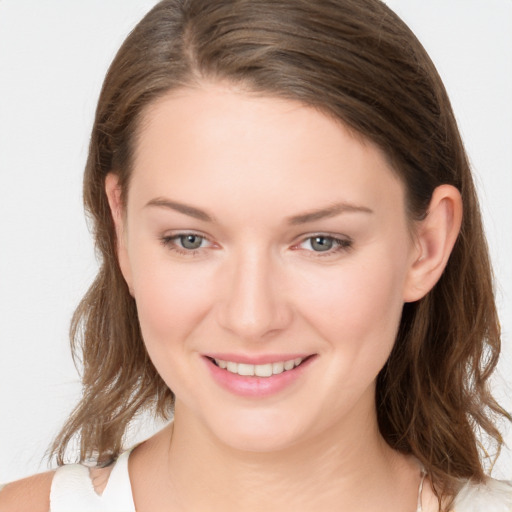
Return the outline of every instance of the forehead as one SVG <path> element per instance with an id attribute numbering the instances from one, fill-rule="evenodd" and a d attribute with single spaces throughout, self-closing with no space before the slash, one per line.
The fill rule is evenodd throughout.
<path id="1" fill-rule="evenodd" d="M 130 195 L 138 195 L 141 190 L 146 195 L 179 194 L 209 202 L 222 201 L 227 205 L 235 194 L 246 199 L 247 203 L 280 204 L 284 210 L 300 203 L 302 208 L 314 208 L 316 202 L 334 202 L 342 200 L 356 202 L 369 201 L 376 204 L 383 199 L 383 189 L 402 202 L 402 186 L 380 149 L 371 143 L 353 135 L 345 126 L 315 109 L 293 101 L 270 97 L 259 96 L 228 86 L 210 84 L 200 88 L 183 89 L 167 94 L 148 108 L 142 121 L 136 146 Z"/>

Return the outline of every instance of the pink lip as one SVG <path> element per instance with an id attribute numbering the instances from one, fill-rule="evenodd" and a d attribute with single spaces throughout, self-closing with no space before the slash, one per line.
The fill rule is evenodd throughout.
<path id="1" fill-rule="evenodd" d="M 228 391 L 238 396 L 256 398 L 264 398 L 278 393 L 294 383 L 301 377 L 316 357 L 314 356 L 310 357 L 294 369 L 269 377 L 241 376 L 230 372 L 217 366 L 210 358 L 211 356 L 202 356 L 215 382 Z M 283 358 L 278 359 L 274 356 L 269 356 L 265 358 L 259 358 L 260 361 L 266 359 L 266 362 L 262 362 L 254 363 L 254 358 L 227 357 L 227 353 L 215 358 L 224 360 L 240 362 L 248 364 L 265 364 L 272 362 L 289 360 L 295 358 L 288 355 Z"/>
<path id="2" fill-rule="evenodd" d="M 259 365 L 277 362 L 283 362 L 299 358 L 304 359 L 312 354 L 297 353 L 293 354 L 268 354 L 257 356 L 248 356 L 240 354 L 226 353 L 209 353 L 203 355 L 212 359 L 217 359 L 239 363 Z"/>

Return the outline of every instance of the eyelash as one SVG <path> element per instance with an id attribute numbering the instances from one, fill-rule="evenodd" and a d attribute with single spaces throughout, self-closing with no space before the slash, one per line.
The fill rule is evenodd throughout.
<path id="1" fill-rule="evenodd" d="M 353 247 L 353 241 L 349 238 L 341 238 L 327 234 L 318 233 L 309 236 L 302 239 L 299 243 L 294 245 L 292 249 L 297 250 L 303 244 L 316 238 L 321 238 L 329 240 L 333 242 L 333 248 L 325 251 L 321 251 L 307 250 L 310 257 L 325 257 L 332 256 L 341 252 L 347 252 Z M 196 249 L 186 249 L 178 245 L 177 242 L 180 238 L 190 236 L 195 236 L 207 242 L 212 243 L 206 236 L 192 232 L 185 232 L 161 237 L 161 244 L 172 251 L 184 256 L 193 257 L 198 255 L 206 248 L 202 247 Z"/>

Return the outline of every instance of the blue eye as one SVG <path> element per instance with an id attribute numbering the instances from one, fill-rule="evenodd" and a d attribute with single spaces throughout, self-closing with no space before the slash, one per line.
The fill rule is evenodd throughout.
<path id="1" fill-rule="evenodd" d="M 305 239 L 298 245 L 302 248 L 315 253 L 325 253 L 325 255 L 336 253 L 340 251 L 347 250 L 352 246 L 352 241 L 348 239 L 342 239 L 327 235 L 315 235 Z"/>
<path id="2" fill-rule="evenodd" d="M 180 235 L 176 237 L 179 241 L 181 245 L 184 249 L 190 250 L 194 250 L 200 248 L 205 238 L 195 234 L 187 234 L 185 235 Z"/>
<path id="3" fill-rule="evenodd" d="M 320 236 L 309 238 L 311 247 L 315 251 L 321 252 L 328 251 L 335 245 L 335 241 L 332 237 Z"/>

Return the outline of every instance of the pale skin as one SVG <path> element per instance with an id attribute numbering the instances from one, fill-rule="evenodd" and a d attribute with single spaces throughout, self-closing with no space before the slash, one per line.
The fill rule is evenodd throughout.
<path id="1" fill-rule="evenodd" d="M 318 111 L 291 101 L 259 96 L 225 84 L 204 83 L 200 86 L 169 93 L 147 109 L 137 144 L 134 166 L 126 205 L 122 204 L 116 174 L 109 174 L 105 185 L 118 235 L 118 252 L 121 269 L 137 305 L 145 343 L 155 367 L 176 395 L 175 422 L 132 452 L 129 465 L 136 510 L 143 512 L 213 510 L 253 512 L 262 510 L 415 512 L 420 473 L 417 461 L 391 450 L 378 431 L 374 399 L 375 379 L 392 349 L 404 302 L 419 300 L 434 286 L 443 271 L 460 228 L 462 209 L 459 191 L 445 184 L 434 191 L 427 218 L 415 223 L 406 214 L 404 186 L 379 149 Z M 309 356 L 309 364 L 290 385 L 264 396 L 243 396 L 221 387 L 208 370 L 207 354 L 228 354 L 231 358 L 280 357 L 299 353 Z M 438 510 L 428 483 L 423 494 L 424 511 Z M 92 472 L 98 492 L 104 487 L 109 469 Z"/>

